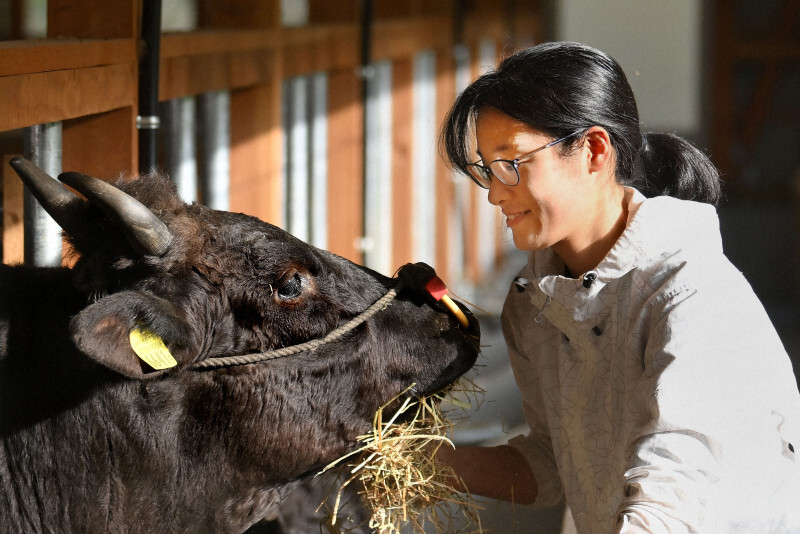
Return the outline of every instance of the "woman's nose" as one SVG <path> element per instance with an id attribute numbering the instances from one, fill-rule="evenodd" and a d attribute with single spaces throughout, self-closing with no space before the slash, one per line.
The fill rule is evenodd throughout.
<path id="1" fill-rule="evenodd" d="M 488 191 L 488 201 L 493 205 L 500 205 L 501 202 L 508 197 L 510 187 L 495 178 L 490 183 Z"/>

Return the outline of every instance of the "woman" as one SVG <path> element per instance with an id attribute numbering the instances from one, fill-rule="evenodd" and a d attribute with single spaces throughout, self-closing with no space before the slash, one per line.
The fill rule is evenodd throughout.
<path id="1" fill-rule="evenodd" d="M 488 200 L 502 210 L 517 247 L 530 252 L 529 262 L 508 292 L 501 320 L 530 432 L 501 447 L 440 449 L 439 459 L 453 467 L 465 489 L 477 494 L 548 507 L 565 497 L 579 532 L 786 532 L 800 528 L 800 468 L 795 449 L 800 443 L 800 398 L 789 359 L 764 310 L 744 278 L 723 255 L 714 205 L 720 197 L 719 174 L 705 155 L 684 140 L 671 134 L 641 133 L 634 95 L 618 63 L 602 52 L 576 43 L 546 43 L 520 52 L 502 62 L 497 70 L 479 77 L 456 99 L 441 136 L 448 161 L 488 191 Z"/>

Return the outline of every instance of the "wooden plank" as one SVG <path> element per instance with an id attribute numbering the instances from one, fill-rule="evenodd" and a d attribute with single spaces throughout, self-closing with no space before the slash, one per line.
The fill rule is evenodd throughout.
<path id="1" fill-rule="evenodd" d="M 3 186 L 3 263 L 9 264 L 24 263 L 24 230 L 23 226 L 24 214 L 24 186 L 16 173 L 8 163 L 12 156 L 4 157 L 2 170 Z"/>
<path id="2" fill-rule="evenodd" d="M 509 14 L 508 18 L 511 29 L 510 36 L 516 48 L 524 48 L 545 40 L 546 34 L 545 18 L 542 13 L 544 9 L 543 3 L 537 0 L 515 0 L 510 2 L 508 8 Z"/>
<path id="3" fill-rule="evenodd" d="M 214 29 L 210 30 L 200 30 L 187 33 L 166 33 L 162 35 L 160 50 L 160 59 L 197 55 L 202 55 L 224 54 L 233 52 L 276 49 L 280 40 L 280 32 L 276 30 L 265 29 L 261 30 L 237 30 Z"/>
<path id="4" fill-rule="evenodd" d="M 284 30 L 281 35 L 281 49 L 283 56 L 284 76 L 289 77 L 321 71 L 356 69 L 360 64 L 360 29 L 356 26 L 330 26 L 290 29 Z"/>
<path id="5" fill-rule="evenodd" d="M 328 248 L 333 252 L 358 263 L 363 263 L 363 255 L 358 242 L 363 233 L 363 129 L 362 80 L 351 70 L 330 72 L 328 83 L 328 151 L 329 155 L 328 174 L 329 197 L 328 218 Z"/>
<path id="6" fill-rule="evenodd" d="M 360 24 L 363 1 L 359 0 L 338 0 L 334 3 L 329 0 L 309 0 L 309 21 L 311 25 L 316 25 L 336 23 L 347 23 Z"/>
<path id="7" fill-rule="evenodd" d="M 282 148 L 280 102 L 279 58 L 274 51 L 279 40 L 277 32 L 280 25 L 280 3 L 276 0 L 234 0 L 227 2 L 200 0 L 198 6 L 200 27 L 217 31 L 238 30 L 225 38 L 221 49 L 222 40 L 208 41 L 204 59 L 200 61 L 193 57 L 181 66 L 187 86 L 177 90 L 186 94 L 202 92 L 206 87 L 188 87 L 188 81 L 201 79 L 204 64 L 220 63 L 215 69 L 217 80 L 206 79 L 205 83 L 224 83 L 232 89 L 231 98 L 230 210 L 246 213 L 277 225 L 282 225 L 282 193 L 281 174 Z M 202 48 L 196 41 L 187 52 L 192 55 Z M 234 79 L 234 75 L 241 75 L 248 80 L 240 83 Z M 162 84 L 161 95 L 166 90 Z"/>
<path id="8" fill-rule="evenodd" d="M 399 59 L 412 56 L 417 53 L 427 49 L 448 49 L 453 42 L 453 26 L 452 17 L 441 17 L 437 18 L 388 20 L 375 22 L 373 33 L 372 52 L 373 60 Z"/>
<path id="9" fill-rule="evenodd" d="M 172 57 L 163 59 L 160 66 L 159 97 L 161 101 L 188 95 L 200 94 L 205 92 L 225 90 L 232 90 L 270 83 L 275 77 L 276 53 L 271 50 L 249 50 L 236 53 L 226 53 Z"/>
<path id="10" fill-rule="evenodd" d="M 121 175 L 135 175 L 138 171 L 138 134 L 135 126 L 136 112 L 132 107 L 128 106 L 109 112 L 78 118 L 63 122 L 62 139 L 62 166 L 65 171 L 79 171 L 106 180 L 116 179 Z"/>
<path id="11" fill-rule="evenodd" d="M 48 103 L 59 102 L 50 108 L 61 116 L 39 118 L 33 123 L 63 120 L 62 135 L 62 168 L 81 171 L 105 179 L 116 177 L 121 173 L 133 174 L 138 171 L 138 137 L 136 127 L 138 92 L 138 52 L 126 62 L 104 66 L 30 75 L 33 76 L 62 77 L 62 79 L 48 79 L 38 99 Z M 47 0 L 47 29 L 49 38 L 122 39 L 138 42 L 140 30 L 140 0 Z"/>
<path id="12" fill-rule="evenodd" d="M 261 28 L 278 27 L 281 21 L 280 2 L 276 0 L 198 0 L 199 23 L 201 27 L 228 28 Z"/>
<path id="13" fill-rule="evenodd" d="M 124 38 L 133 39 L 138 37 L 140 0 L 116 0 L 112 2 L 105 0 L 47 0 L 47 7 L 48 18 L 47 23 L 48 37 L 67 37 L 105 39 Z"/>
<path id="14" fill-rule="evenodd" d="M 413 169 L 414 144 L 413 127 L 413 111 L 414 107 L 413 92 L 413 59 L 407 58 L 393 62 L 392 79 L 392 151 L 391 157 L 392 197 L 391 215 L 392 219 L 392 266 L 398 266 L 414 261 L 414 253 L 413 192 L 414 188 Z"/>
<path id="15" fill-rule="evenodd" d="M 508 30 L 504 18 L 496 12 L 486 11 L 480 12 L 472 11 L 465 17 L 462 37 L 465 44 L 476 45 L 485 39 L 491 39 L 499 43 L 508 43 Z M 480 3 L 473 3 L 472 6 L 480 6 L 485 5 Z"/>
<path id="16" fill-rule="evenodd" d="M 137 68 L 135 62 L 82 69 L 57 71 L 0 77 L 0 94 L 5 95 L 0 101 L 0 131 L 8 130 L 99 113 L 132 105 L 136 100 L 136 76 Z"/>
<path id="17" fill-rule="evenodd" d="M 137 61 L 135 40 L 129 39 L 99 40 L 50 39 L 46 40 L 12 41 L 0 42 L 0 76 L 8 76 L 60 70 L 70 70 L 107 65 L 133 62 Z"/>
<path id="18" fill-rule="evenodd" d="M 277 61 L 284 66 L 282 77 L 291 77 L 316 72 L 358 67 L 359 60 L 358 32 L 355 27 L 338 25 L 321 28 L 303 28 L 282 30 L 244 31 L 219 30 L 182 34 L 165 35 L 162 42 L 159 99 L 165 100 L 181 96 L 226 89 L 236 89 L 269 83 L 275 74 Z"/>
<path id="19" fill-rule="evenodd" d="M 270 85 L 265 85 L 234 91 L 231 96 L 231 125 L 230 210 L 249 214 L 278 226 L 282 226 L 282 191 L 281 176 L 282 144 L 280 128 L 280 89 L 277 82 Z"/>
<path id="20" fill-rule="evenodd" d="M 434 16 L 443 13 L 443 9 L 447 8 L 450 2 L 443 0 L 436 0 L 436 2 L 431 2 L 428 0 L 407 0 L 400 2 L 393 0 L 374 0 L 374 14 L 377 19 L 392 18 L 409 18 L 417 16 Z"/>

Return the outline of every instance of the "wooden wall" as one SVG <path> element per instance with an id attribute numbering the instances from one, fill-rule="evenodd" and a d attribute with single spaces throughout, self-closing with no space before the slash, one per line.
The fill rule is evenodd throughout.
<path id="1" fill-rule="evenodd" d="M 364 107 L 361 64 L 364 0 L 309 0 L 309 25 L 296 28 L 281 28 L 279 0 L 198 0 L 198 31 L 162 35 L 159 100 L 220 90 L 231 90 L 231 210 L 245 212 L 281 225 L 281 160 L 282 156 L 281 89 L 285 78 L 322 71 L 328 75 L 328 176 L 330 195 L 328 249 L 358 262 L 363 258 L 357 242 L 363 228 Z M 59 121 L 63 122 L 63 168 L 109 178 L 138 172 L 137 89 L 142 0 L 47 0 L 47 39 L 0 41 L 0 130 L 8 139 L 19 128 Z M 520 43 L 539 41 L 541 20 L 536 0 L 500 0 L 480 2 L 462 0 L 410 1 L 375 0 L 372 4 L 371 59 L 392 61 L 393 110 L 394 244 L 393 259 L 399 264 L 410 260 L 409 193 L 402 180 L 412 172 L 408 151 L 413 141 L 408 108 L 414 104 L 410 83 L 412 57 L 425 49 L 436 53 L 436 121 L 439 125 L 456 93 L 454 47 L 459 42 L 473 51 L 487 38 L 496 43 L 498 57 Z M 21 261 L 18 233 L 21 209 L 16 178 L 4 165 L 4 262 Z M 436 240 L 446 243 L 453 199 L 451 173 L 440 163 L 436 183 Z M 470 277 L 480 277 L 470 233 L 465 244 Z M 448 270 L 447 246 L 437 248 L 437 269 Z M 6 161 L 22 146 L 8 141 L 0 143 Z"/>

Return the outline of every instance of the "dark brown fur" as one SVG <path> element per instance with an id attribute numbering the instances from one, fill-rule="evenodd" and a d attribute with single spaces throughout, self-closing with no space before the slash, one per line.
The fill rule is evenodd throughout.
<path id="1" fill-rule="evenodd" d="M 137 256 L 98 209 L 86 204 L 73 212 L 70 238 L 80 258 L 72 269 L 0 266 L 0 532 L 239 532 L 272 513 L 292 484 L 356 447 L 356 437 L 369 429 L 376 408 L 415 382 L 415 393 L 431 392 L 454 380 L 474 363 L 477 353 L 477 323 L 464 333 L 446 312 L 415 288 L 405 288 L 391 305 L 341 340 L 316 350 L 264 363 L 210 370 L 189 369 L 192 363 L 209 357 L 252 353 L 320 337 L 375 302 L 396 282 L 304 243 L 276 227 L 244 215 L 217 211 L 180 201 L 166 177 L 152 175 L 118 185 L 150 208 L 176 236 L 164 257 Z M 179 363 L 174 370 L 154 371 L 138 359 L 129 346 L 128 332 L 138 323 L 157 331 Z"/>

